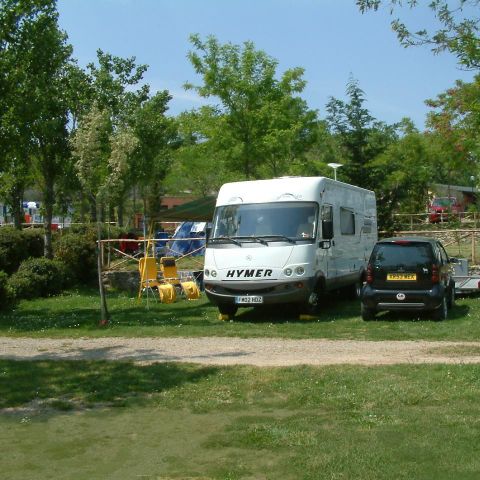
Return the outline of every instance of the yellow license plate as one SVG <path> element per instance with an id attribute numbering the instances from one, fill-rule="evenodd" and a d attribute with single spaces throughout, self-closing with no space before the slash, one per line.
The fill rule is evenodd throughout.
<path id="1" fill-rule="evenodd" d="M 387 274 L 387 281 L 416 281 L 417 277 L 416 278 L 416 274 L 398 274 L 391 273 Z"/>

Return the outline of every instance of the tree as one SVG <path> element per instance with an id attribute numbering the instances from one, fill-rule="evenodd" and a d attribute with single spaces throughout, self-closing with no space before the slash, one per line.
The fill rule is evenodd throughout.
<path id="1" fill-rule="evenodd" d="M 109 320 L 109 316 L 102 278 L 102 268 L 100 252 L 101 233 L 100 210 L 118 191 L 122 189 L 124 179 L 128 166 L 128 158 L 138 146 L 138 140 L 129 128 L 113 130 L 110 116 L 108 112 L 94 107 L 83 119 L 73 137 L 72 144 L 74 158 L 79 180 L 87 193 L 95 204 L 97 209 L 97 257 L 98 277 L 101 305 L 101 314 L 100 325 L 106 325 Z"/>
<path id="2" fill-rule="evenodd" d="M 344 164 L 341 173 L 349 182 L 362 187 L 372 189 L 377 185 L 372 181 L 368 167 L 369 162 L 385 150 L 388 145 L 396 140 L 395 126 L 389 126 L 374 119 L 366 107 L 364 93 L 360 88 L 356 80 L 350 79 L 347 85 L 347 94 L 349 98 L 349 103 L 332 97 L 326 107 L 328 113 L 327 121 L 332 133 L 336 136 L 343 158 L 340 163 Z"/>
<path id="3" fill-rule="evenodd" d="M 80 70 L 75 65 L 71 67 L 69 78 L 73 87 L 70 101 L 71 107 L 71 123 L 73 135 L 78 124 L 82 122 L 83 117 L 94 109 L 104 112 L 108 115 L 113 130 L 129 125 L 133 128 L 134 119 L 138 108 L 149 99 L 149 85 L 138 86 L 147 68 L 147 65 L 137 65 L 134 57 L 124 59 L 110 54 L 97 49 L 97 61 L 89 63 L 85 70 Z M 117 205 L 120 221 L 123 215 L 123 203 L 125 199 L 125 193 L 131 185 L 130 181 L 134 178 L 126 175 L 123 182 L 123 190 L 116 190 L 116 198 L 110 197 L 111 208 Z M 85 195 L 90 202 L 91 218 L 97 220 L 97 212 L 103 217 L 103 211 L 98 211 L 91 195 Z M 84 197 L 86 192 L 79 192 Z"/>
<path id="4" fill-rule="evenodd" d="M 314 140 L 311 146 L 303 158 L 300 158 L 290 164 L 287 174 L 293 175 L 329 176 L 332 172 L 331 167 L 328 166 L 328 163 L 342 163 L 344 159 L 340 145 L 339 138 L 334 135 L 330 132 L 329 126 L 326 120 L 319 120 L 314 131 Z"/>
<path id="5" fill-rule="evenodd" d="M 427 117 L 427 124 L 430 136 L 434 137 L 440 146 L 440 155 L 444 160 L 441 170 L 445 173 L 445 181 L 449 183 L 458 182 L 469 184 L 471 174 L 478 176 L 480 153 L 480 145 L 478 137 L 478 132 L 480 128 L 480 107 L 478 101 L 480 94 L 480 75 L 476 75 L 473 82 L 467 82 L 457 81 L 455 86 L 438 95 L 436 99 L 427 100 L 427 105 L 432 108 Z"/>
<path id="6" fill-rule="evenodd" d="M 206 106 L 194 111 L 184 112 L 177 117 L 180 144 L 173 157 L 173 166 L 169 171 L 165 181 L 167 190 L 178 192 L 187 192 L 204 197 L 218 191 L 222 184 L 235 179 L 237 174 L 228 167 L 229 159 L 228 153 L 236 142 L 228 135 L 228 130 L 221 132 L 226 120 L 217 110 L 211 107 Z"/>
<path id="7" fill-rule="evenodd" d="M 193 89 L 202 97 L 219 100 L 220 104 L 207 112 L 218 120 L 216 132 L 224 138 L 223 144 L 228 146 L 227 154 L 230 168 L 242 174 L 247 179 L 260 177 L 267 161 L 274 159 L 276 163 L 280 156 L 286 159 L 305 151 L 308 145 L 309 129 L 314 127 L 315 113 L 308 110 L 305 102 L 294 95 L 302 92 L 305 86 L 302 68 L 288 69 L 278 81 L 276 77 L 277 62 L 264 52 L 256 50 L 252 42 L 245 42 L 242 47 L 228 43 L 222 45 L 211 35 L 203 42 L 198 35 L 191 35 L 190 40 L 194 48 L 188 55 L 196 73 L 200 75 L 203 81 L 203 85 L 195 86 L 189 83 L 184 86 L 188 89 Z M 270 174 L 276 174 L 280 169 L 277 164 L 271 164 Z M 208 141 L 213 138 L 206 136 L 207 131 L 198 133 Z"/>
<path id="8" fill-rule="evenodd" d="M 403 46 L 429 45 L 434 53 L 439 53 L 443 51 L 448 51 L 456 56 L 460 65 L 468 69 L 478 69 L 480 65 L 480 46 L 478 9 L 480 0 L 457 0 L 453 1 L 443 0 L 434 0 L 429 2 L 428 6 L 441 27 L 435 31 L 429 31 L 425 29 L 413 32 L 398 18 L 394 19 L 391 24 L 399 40 Z M 371 10 L 377 11 L 382 5 L 389 6 L 391 14 L 404 5 L 410 8 L 419 7 L 421 2 L 417 0 L 356 0 L 357 5 L 362 13 Z"/>
<path id="9" fill-rule="evenodd" d="M 168 104 L 172 98 L 167 91 L 160 91 L 140 104 L 130 119 L 133 132 L 139 141 L 139 145 L 132 159 L 130 168 L 131 176 L 131 185 L 136 185 L 139 189 L 143 199 L 144 207 L 144 215 L 154 221 L 159 219 L 161 199 L 164 190 L 163 183 L 172 162 L 172 151 L 178 147 L 177 123 L 174 118 L 167 116 Z"/>
<path id="10" fill-rule="evenodd" d="M 432 182 L 436 180 L 436 162 L 438 158 L 429 138 L 419 132 L 409 119 L 403 119 L 399 126 L 402 134 L 398 141 L 391 143 L 384 151 L 369 162 L 367 166 L 372 184 L 376 185 L 375 190 L 377 198 L 379 226 L 381 230 L 392 231 L 396 229 L 393 213 L 422 213 L 427 205 L 428 197 L 428 189 Z"/>
<path id="11" fill-rule="evenodd" d="M 35 177 L 36 183 L 42 192 L 45 223 L 45 256 L 52 257 L 51 228 L 55 198 L 55 186 L 69 157 L 67 137 L 68 106 L 65 101 L 65 93 L 67 89 L 66 68 L 71 60 L 71 48 L 67 43 L 66 34 L 59 29 L 55 0 L 9 0 L 2 3 L 0 10 L 1 37 L 0 48 L 0 67 L 3 74 L 0 89 L 4 95 L 2 99 L 2 110 L 9 113 L 2 115 L 1 130 L 6 132 L 3 144 L 6 159 L 10 159 L 6 169 L 11 189 L 4 194 L 10 198 L 15 212 L 21 199 L 11 194 L 23 195 L 23 189 L 26 185 L 22 178 L 27 170 Z"/>

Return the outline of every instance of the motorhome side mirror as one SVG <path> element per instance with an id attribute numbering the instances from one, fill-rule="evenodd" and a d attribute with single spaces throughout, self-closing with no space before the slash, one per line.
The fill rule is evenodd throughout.
<path id="1" fill-rule="evenodd" d="M 206 240 L 208 240 L 210 238 L 212 227 L 206 227 L 205 232 Z"/>
<path id="2" fill-rule="evenodd" d="M 330 220 L 323 220 L 322 223 L 322 237 L 329 240 L 333 238 L 333 222 Z"/>
<path id="3" fill-rule="evenodd" d="M 331 246 L 331 241 L 329 240 L 324 240 L 319 242 L 319 248 L 324 249 L 329 249 Z"/>

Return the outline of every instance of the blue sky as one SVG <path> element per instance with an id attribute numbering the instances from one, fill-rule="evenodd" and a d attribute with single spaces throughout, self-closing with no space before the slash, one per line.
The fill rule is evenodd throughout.
<path id="1" fill-rule="evenodd" d="M 391 17 L 386 10 L 361 15 L 353 0 L 58 0 L 60 27 L 66 31 L 80 65 L 84 66 L 95 59 L 97 48 L 121 57 L 135 56 L 138 63 L 150 65 L 144 77 L 153 91 L 167 89 L 175 97 L 170 104 L 171 115 L 200 106 L 205 100 L 182 88 L 185 82 L 200 83 L 186 57 L 191 47 L 188 40 L 190 34 L 198 33 L 203 37 L 213 33 L 222 43 L 229 42 L 237 44 L 249 40 L 278 61 L 278 73 L 297 66 L 304 68 L 307 86 L 303 94 L 310 108 L 319 110 L 319 117 L 325 117 L 325 106 L 331 96 L 345 100 L 346 83 L 351 75 L 357 79 L 366 96 L 368 110 L 378 119 L 391 124 L 406 116 L 411 118 L 419 128 L 423 128 L 428 109 L 423 102 L 452 86 L 456 79 L 471 80 L 474 74 L 458 70 L 454 57 L 448 54 L 434 55 L 425 47 L 406 48 L 400 46 L 390 27 Z M 433 26 L 433 18 L 427 9 L 401 10 L 403 18 L 420 27 Z"/>

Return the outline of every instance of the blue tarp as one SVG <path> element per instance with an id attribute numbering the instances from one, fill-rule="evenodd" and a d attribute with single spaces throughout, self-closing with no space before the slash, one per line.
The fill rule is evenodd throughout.
<path id="1" fill-rule="evenodd" d="M 183 222 L 178 228 L 169 244 L 169 250 L 168 255 L 179 257 L 191 253 L 192 256 L 197 256 L 204 255 L 205 251 L 205 230 L 206 222 Z M 186 239 L 186 237 L 193 240 L 178 241 L 178 239 Z"/>

